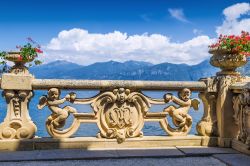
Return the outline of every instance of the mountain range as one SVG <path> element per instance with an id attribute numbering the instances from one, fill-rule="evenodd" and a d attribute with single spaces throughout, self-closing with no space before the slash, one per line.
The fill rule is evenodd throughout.
<path id="1" fill-rule="evenodd" d="M 100 62 L 85 66 L 80 65 L 66 61 L 58 60 L 47 64 L 31 67 L 30 72 L 35 75 L 36 78 L 41 78 L 54 79 L 52 78 L 61 79 L 84 79 L 107 80 L 148 80 L 185 81 L 193 81 L 197 80 L 201 78 L 213 76 L 219 70 L 209 64 L 209 60 L 206 60 L 196 65 L 178 64 L 166 63 L 156 64 L 156 65 L 146 62 L 137 61 L 115 62 L 117 61 Z"/>

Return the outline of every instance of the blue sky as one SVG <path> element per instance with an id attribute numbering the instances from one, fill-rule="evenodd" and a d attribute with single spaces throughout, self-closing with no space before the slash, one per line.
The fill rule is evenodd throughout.
<path id="1" fill-rule="evenodd" d="M 58 59 L 63 59 L 83 64 L 89 64 L 98 61 L 114 60 L 123 61 L 131 59 L 134 60 L 143 60 L 155 63 L 165 62 L 180 63 L 186 62 L 190 64 L 198 62 L 208 57 L 201 48 L 191 48 L 204 52 L 202 53 L 192 50 L 176 53 L 176 59 L 172 50 L 178 47 L 188 49 L 184 47 L 195 45 L 187 42 L 192 41 L 198 42 L 204 39 L 204 45 L 210 43 L 212 39 L 218 35 L 218 32 L 230 32 L 225 28 L 231 25 L 224 25 L 227 17 L 223 12 L 226 8 L 239 4 L 246 4 L 230 9 L 230 14 L 233 10 L 242 18 L 235 18 L 236 21 L 246 20 L 248 22 L 243 24 L 247 31 L 248 29 L 249 10 L 247 6 L 247 1 L 225 0 L 211 0 L 207 1 L 199 0 L 104 0 L 79 1 L 73 0 L 56 0 L 52 1 L 42 0 L 25 0 L 19 1 L 9 0 L 0 2 L 0 50 L 7 50 L 14 49 L 15 45 L 24 43 L 27 37 L 31 37 L 44 46 L 45 54 L 44 61 L 46 62 Z M 246 12 L 242 14 L 236 11 L 245 7 Z M 57 36 L 65 30 L 66 37 Z M 197 55 L 197 59 L 190 57 L 191 53 Z M 141 43 L 136 47 L 132 47 L 135 43 Z M 68 46 L 75 42 L 74 48 Z M 158 53 L 164 51 L 164 56 Z M 177 57 L 186 57 L 181 60 Z M 238 31 L 232 29 L 232 33 Z M 166 47 L 169 43 L 172 47 Z M 161 56 L 156 60 L 154 57 Z M 114 31 L 119 32 L 114 35 Z M 158 42 L 158 46 L 153 45 Z M 217 29 L 222 26 L 221 30 Z M 127 51 L 124 47 L 128 47 Z M 114 55 L 107 55 L 114 53 Z M 93 48 L 99 48 L 99 50 Z"/>

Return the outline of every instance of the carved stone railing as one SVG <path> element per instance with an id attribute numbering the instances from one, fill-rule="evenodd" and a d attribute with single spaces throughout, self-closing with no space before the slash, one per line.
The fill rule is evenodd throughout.
<path id="1" fill-rule="evenodd" d="M 234 72 L 227 74 L 219 73 L 214 77 L 201 79 L 198 81 L 136 81 L 92 80 L 35 79 L 23 64 L 16 64 L 9 73 L 2 75 L 1 82 L 1 88 L 7 104 L 7 113 L 5 119 L 0 125 L 0 143 L 4 140 L 13 140 L 30 139 L 34 138 L 37 130 L 36 126 L 29 116 L 29 103 L 33 96 L 34 91 L 39 90 L 48 90 L 37 102 L 37 108 L 41 109 L 48 107 L 51 112 L 45 123 L 47 131 L 54 139 L 69 138 L 77 131 L 81 124 L 86 123 L 96 123 L 99 129 L 98 139 L 116 140 L 120 144 L 131 138 L 143 138 L 143 134 L 142 130 L 145 122 L 158 122 L 162 129 L 166 132 L 167 136 L 187 136 L 191 129 L 193 120 L 189 113 L 190 108 L 197 110 L 200 103 L 199 99 L 192 98 L 191 93 L 197 91 L 204 106 L 204 113 L 202 119 L 198 122 L 196 127 L 198 135 L 207 138 L 216 138 L 216 145 L 223 147 L 231 147 L 232 139 L 237 138 L 245 144 L 249 144 L 248 131 L 249 123 L 243 118 L 248 117 L 247 113 L 249 104 L 245 96 L 250 92 L 242 91 L 243 82 L 250 82 Z M 86 98 L 80 98 L 75 90 L 87 90 L 89 89 L 99 90 L 98 94 L 92 97 Z M 166 92 L 161 98 L 153 98 L 148 96 L 143 93 L 144 90 L 158 90 Z M 75 108 L 73 104 L 87 105 L 91 105 L 91 112 L 83 112 Z M 165 108 L 156 112 L 151 111 L 152 105 L 165 105 Z M 67 128 L 63 128 L 71 114 L 73 118 L 72 124 Z M 62 90 L 73 90 L 65 96 L 61 97 Z M 178 93 L 176 96 L 169 92 L 174 91 Z M 171 123 L 167 120 L 171 119 Z"/>
<path id="2" fill-rule="evenodd" d="M 115 138 L 119 143 L 123 142 L 126 138 L 141 137 L 143 136 L 142 130 L 145 121 L 159 122 L 164 131 L 169 135 L 177 135 L 181 136 L 189 134 L 192 124 L 192 117 L 187 113 L 192 106 L 196 111 L 200 102 L 196 99 L 191 99 L 191 91 L 204 91 L 206 88 L 206 84 L 202 82 L 184 82 L 150 81 L 110 81 L 78 80 L 44 80 L 34 79 L 30 85 L 33 90 L 48 89 L 48 93 L 40 98 L 38 109 L 42 109 L 46 106 L 51 110 L 52 114 L 47 118 L 46 125 L 47 131 L 52 137 L 59 138 L 66 138 L 72 136 L 77 130 L 81 123 L 96 123 L 100 131 L 97 137 L 108 138 Z M 77 90 L 82 89 L 95 89 L 100 90 L 100 93 L 93 97 L 89 98 L 77 98 L 77 94 L 73 92 L 70 93 L 63 98 L 60 97 L 60 91 L 64 89 L 73 89 Z M 177 97 L 167 92 L 161 99 L 154 99 L 147 96 L 142 93 L 142 90 L 174 90 L 179 92 Z M 67 101 L 76 104 L 90 104 L 92 108 L 92 113 L 79 113 L 73 106 L 66 106 L 62 108 L 59 105 Z M 9 121 L 3 124 L 7 124 L 8 128 L 5 128 L 0 131 L 2 139 L 21 138 L 15 134 L 19 129 L 15 131 L 10 127 L 13 120 L 8 117 Z M 150 112 L 151 105 L 156 104 L 163 104 L 170 103 L 172 102 L 177 105 L 170 105 L 159 112 Z M 72 114 L 74 118 L 71 127 L 61 130 L 70 114 Z M 167 116 L 171 116 L 174 126 L 173 128 L 167 121 Z M 29 131 L 29 135 L 24 135 L 24 138 L 33 138 L 35 130 L 33 132 Z M 16 111 L 10 107 L 14 104 L 9 102 L 9 107 L 8 114 Z M 5 90 L 4 93 L 7 99 L 6 93 L 9 91 Z M 7 129 L 10 134 L 5 134 Z M 23 103 L 20 105 L 26 105 L 29 103 Z M 17 117 L 15 114 L 10 117 Z M 2 87 L 5 87 L 4 82 Z M 17 97 L 19 102 L 21 100 Z"/>
<path id="3" fill-rule="evenodd" d="M 238 150 L 242 152 L 244 152 L 250 154 L 250 78 L 247 78 L 246 81 L 238 83 L 231 85 L 230 89 L 234 92 L 234 96 L 232 101 L 233 103 L 233 107 L 234 111 L 233 118 L 235 124 L 239 126 L 239 131 L 237 137 L 233 142 L 233 147 Z"/>
<path id="4" fill-rule="evenodd" d="M 47 95 L 40 98 L 38 109 L 42 109 L 46 105 L 52 111 L 52 115 L 47 119 L 46 126 L 49 133 L 52 137 L 62 138 L 69 137 L 75 133 L 80 125 L 80 123 L 96 123 L 100 131 L 97 137 L 108 138 L 116 138 L 118 142 L 123 142 L 126 138 L 139 137 L 143 136 L 142 129 L 144 125 L 144 121 L 153 121 L 159 122 L 161 126 L 168 135 L 187 135 L 191 128 L 192 122 L 192 117 L 188 114 L 189 108 L 194 107 L 197 111 L 199 102 L 197 99 L 190 99 L 191 95 L 191 90 L 205 90 L 205 84 L 201 82 L 156 82 L 134 81 L 94 81 L 60 80 L 36 80 L 33 84 L 34 89 L 42 89 L 50 87 L 57 87 L 55 88 L 50 88 Z M 73 92 L 60 99 L 60 90 L 65 88 L 70 89 L 101 89 L 100 93 L 93 97 L 89 98 L 77 98 L 77 95 Z M 167 93 L 165 96 L 160 99 L 154 99 L 145 95 L 140 91 L 145 89 L 162 90 L 179 90 L 179 98 Z M 69 101 L 74 104 L 90 104 L 93 110 L 92 113 L 77 113 L 77 110 L 70 106 L 68 106 L 60 109 L 59 104 L 63 104 L 65 101 Z M 163 104 L 173 101 L 177 106 L 170 105 L 160 112 L 155 113 L 149 111 L 152 104 Z M 57 130 L 64 125 L 69 113 L 73 113 L 74 119 L 73 124 L 68 129 L 62 130 Z M 174 123 L 174 128 L 170 126 L 167 120 L 167 116 L 171 117 Z M 55 97 L 52 95 L 59 95 Z M 47 87 L 43 85 L 49 85 Z"/>

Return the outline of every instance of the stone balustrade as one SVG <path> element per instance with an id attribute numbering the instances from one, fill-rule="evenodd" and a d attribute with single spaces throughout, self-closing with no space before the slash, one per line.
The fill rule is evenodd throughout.
<path id="1" fill-rule="evenodd" d="M 213 77 L 200 79 L 199 81 L 142 81 L 88 80 L 41 79 L 37 79 L 29 73 L 28 69 L 22 63 L 16 63 L 8 73 L 3 74 L 1 78 L 1 88 L 7 104 L 7 113 L 5 119 L 0 125 L 0 145 L 10 141 L 19 141 L 19 143 L 31 140 L 33 141 L 32 146 L 38 140 L 47 142 L 45 138 L 39 138 L 35 137 L 37 129 L 29 114 L 29 103 L 32 99 L 34 91 L 39 90 L 48 90 L 37 102 L 37 109 L 44 109 L 46 106 L 51 112 L 45 123 L 47 131 L 53 139 L 72 143 L 74 133 L 85 123 L 94 123 L 98 125 L 99 132 L 92 142 L 104 141 L 103 144 L 112 141 L 112 146 L 135 145 L 134 141 L 147 147 L 156 146 L 160 147 L 167 141 L 171 141 L 167 145 L 171 146 L 182 145 L 194 145 L 192 141 L 200 140 L 199 145 L 205 145 L 227 147 L 234 147 L 247 153 L 249 152 L 250 132 L 249 108 L 250 102 L 250 81 L 235 73 L 225 74 L 219 73 Z M 145 122 L 158 122 L 162 129 L 166 132 L 166 136 L 152 137 L 144 136 L 142 131 Z M 189 133 L 193 124 L 193 119 L 189 112 L 191 109 L 198 110 L 200 104 L 203 104 L 204 112 L 203 116 L 197 124 L 197 136 L 189 137 Z M 100 91 L 97 95 L 87 98 L 82 98 L 74 91 L 92 89 Z M 143 90 L 160 91 L 166 92 L 161 98 L 153 98 L 144 94 Z M 81 112 L 74 107 L 74 104 L 87 105 L 91 106 L 91 112 Z M 165 105 L 164 109 L 157 112 L 152 112 L 150 108 L 154 105 Z M 69 116 L 73 117 L 72 123 L 69 127 L 64 128 Z M 64 96 L 60 96 L 62 90 L 69 90 L 73 91 Z M 199 92 L 199 98 L 192 98 L 192 92 Z M 86 143 L 89 138 L 77 138 Z M 151 141 L 152 145 L 147 145 L 144 143 Z M 125 144 L 130 141 L 131 145 Z M 172 94 L 173 90 L 177 95 Z M 53 141 L 49 140 L 48 143 Z"/>
<path id="2" fill-rule="evenodd" d="M 41 97 L 38 105 L 38 109 L 42 109 L 46 106 L 50 109 L 52 113 L 48 118 L 46 122 L 46 128 L 50 135 L 55 138 L 67 138 L 72 136 L 77 130 L 81 123 L 96 123 L 100 130 L 98 137 L 103 138 L 115 138 L 119 143 L 124 142 L 126 138 L 143 137 L 142 129 L 145 121 L 159 122 L 164 131 L 169 135 L 174 136 L 183 136 L 188 134 L 192 126 L 192 117 L 187 113 L 192 106 L 196 111 L 200 103 L 198 99 L 191 99 L 191 90 L 201 92 L 206 91 L 206 85 L 203 81 L 185 82 L 157 81 L 108 81 L 104 80 L 100 81 L 94 80 L 53 80 L 49 79 L 45 80 L 35 79 L 28 78 L 30 82 L 26 92 L 24 89 L 20 92 L 12 88 L 23 89 L 24 84 L 19 84 L 19 79 L 8 79 L 15 77 L 22 77 L 4 73 L 2 81 L 2 86 L 5 98 L 11 101 L 8 106 L 10 115 L 7 127 L 17 125 L 18 117 L 21 118 L 22 110 L 21 105 L 28 105 L 28 102 L 20 104 L 17 109 L 11 107 L 15 105 L 14 101 L 21 102 L 19 93 L 28 93 L 32 94 L 32 91 L 27 90 L 48 89 L 48 93 Z M 19 135 L 14 134 L 22 128 L 21 119 L 19 126 L 14 128 L 16 131 L 9 128 L 2 130 L 1 139 L 26 138 L 32 138 L 35 134 L 35 128 L 31 131 L 22 129 L 23 133 L 30 133 Z M 61 98 L 60 94 L 63 89 L 79 90 L 90 89 L 100 90 L 99 94 L 90 98 L 77 98 L 77 94 L 72 92 Z M 178 91 L 178 96 L 168 93 L 159 99 L 154 99 L 143 94 L 141 90 L 153 90 Z M 61 109 L 60 105 L 66 102 L 70 102 L 73 104 L 90 104 L 93 110 L 92 113 L 79 113 L 73 106 L 65 106 Z M 150 107 L 155 104 L 166 104 L 171 102 L 171 104 L 159 112 L 150 112 Z M 71 113 L 74 119 L 72 124 L 68 129 L 62 129 Z M 175 127 L 170 126 L 167 120 L 167 116 L 171 117 Z M 11 134 L 6 134 L 6 129 L 9 129 L 7 133 L 11 131 Z M 31 95 L 25 97 L 30 99 Z M 17 95 L 17 99 L 12 98 Z M 13 97 L 10 99 L 10 93 Z M 172 103 L 176 104 L 175 107 Z"/>

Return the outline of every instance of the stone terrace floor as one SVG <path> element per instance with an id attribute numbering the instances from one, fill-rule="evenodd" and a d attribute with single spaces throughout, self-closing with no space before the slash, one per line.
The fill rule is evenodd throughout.
<path id="1" fill-rule="evenodd" d="M 250 166 L 250 156 L 240 153 L 230 148 L 204 147 L 183 147 L 177 146 L 179 147 L 172 147 L 161 149 L 129 149 L 93 150 L 69 149 L 61 150 L 63 149 L 47 150 L 25 151 L 8 152 L 10 151 L 0 151 L 0 165 L 7 166 L 50 166 L 57 166 L 61 165 L 70 166 L 89 165 L 93 166 L 98 165 L 126 166 L 134 165 L 138 166 L 157 165 L 194 166 L 196 165 L 199 166 L 201 165 L 208 166 L 212 165 L 217 166 L 231 165 L 234 166 Z"/>

